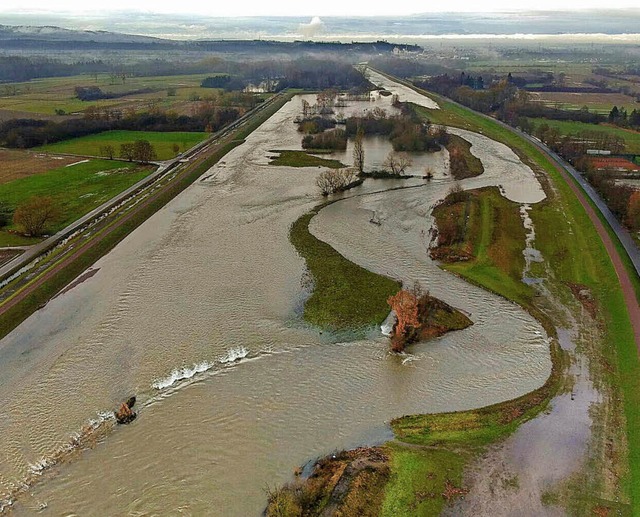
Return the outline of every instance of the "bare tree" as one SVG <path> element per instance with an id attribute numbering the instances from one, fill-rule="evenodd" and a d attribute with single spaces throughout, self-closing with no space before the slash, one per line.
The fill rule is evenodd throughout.
<path id="1" fill-rule="evenodd" d="M 355 169 L 349 168 L 342 169 L 332 169 L 324 171 L 317 176 L 316 184 L 320 189 L 323 196 L 328 196 L 328 195 L 339 191 L 344 190 L 357 180 L 357 173 Z"/>
<path id="2" fill-rule="evenodd" d="M 362 127 L 359 127 L 355 138 L 354 145 L 353 154 L 354 166 L 360 174 L 363 173 L 364 167 L 365 154 L 364 149 L 364 131 Z"/>
<path id="3" fill-rule="evenodd" d="M 107 144 L 108 145 L 101 146 L 100 149 L 100 153 L 101 155 L 106 157 L 111 160 L 114 158 L 115 154 L 115 149 L 113 145 Z"/>
<path id="4" fill-rule="evenodd" d="M 383 164 L 383 166 L 393 174 L 396 175 L 401 175 L 405 172 L 406 168 L 410 166 L 412 162 L 408 155 L 405 153 L 397 153 L 392 151 L 388 155 Z"/>
<path id="5" fill-rule="evenodd" d="M 129 161 L 133 161 L 134 157 L 134 145 L 131 143 L 122 143 L 120 147 L 120 157 Z"/>
<path id="6" fill-rule="evenodd" d="M 136 140 L 133 145 L 133 151 L 134 159 L 139 162 L 146 164 L 155 159 L 157 155 L 155 150 L 149 141 L 145 140 Z"/>
<path id="7" fill-rule="evenodd" d="M 42 197 L 36 196 L 31 198 L 16 208 L 13 217 L 14 224 L 22 227 L 25 234 L 32 236 L 41 236 L 46 227 L 57 215 L 58 211 L 51 197 Z"/>
<path id="8" fill-rule="evenodd" d="M 309 103 L 306 99 L 302 99 L 301 104 L 302 102 L 302 106 L 303 118 L 308 118 L 311 112 L 311 108 Z"/>

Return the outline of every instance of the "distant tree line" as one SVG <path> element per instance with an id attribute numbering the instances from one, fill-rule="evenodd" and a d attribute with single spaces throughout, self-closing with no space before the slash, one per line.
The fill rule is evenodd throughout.
<path id="1" fill-rule="evenodd" d="M 214 132 L 240 117 L 241 112 L 235 108 L 219 108 L 211 106 L 206 106 L 192 116 L 180 115 L 173 113 L 157 112 L 129 113 L 121 117 L 111 118 L 103 117 L 98 115 L 86 117 L 82 119 L 73 119 L 57 122 L 53 121 L 28 119 L 13 119 L 0 124 L 0 143 L 11 148 L 29 148 L 110 130 L 165 131 L 205 131 Z"/>
<path id="2" fill-rule="evenodd" d="M 231 80 L 231 76 L 227 74 L 220 74 L 222 75 L 211 76 L 204 79 L 201 83 L 201 87 L 208 88 L 226 88 L 228 84 L 229 84 Z"/>
<path id="3" fill-rule="evenodd" d="M 139 89 L 116 93 L 114 92 L 104 92 L 100 87 L 94 86 L 77 86 L 75 89 L 75 94 L 78 99 L 84 101 L 91 101 L 120 98 L 131 95 L 139 95 L 151 93 L 158 91 L 151 88 Z"/>

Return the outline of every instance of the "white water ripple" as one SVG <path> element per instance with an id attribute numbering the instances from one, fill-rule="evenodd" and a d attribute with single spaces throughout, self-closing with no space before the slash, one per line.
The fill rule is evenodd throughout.
<path id="1" fill-rule="evenodd" d="M 221 357 L 216 361 L 204 361 L 196 363 L 189 367 L 187 366 L 175 369 L 167 377 L 155 381 L 152 385 L 155 389 L 160 390 L 173 386 L 174 384 L 183 380 L 190 379 L 196 375 L 206 372 L 214 368 L 216 364 L 228 364 L 237 362 L 247 357 L 249 353 L 245 347 L 241 346 L 229 349 L 225 355 Z"/>

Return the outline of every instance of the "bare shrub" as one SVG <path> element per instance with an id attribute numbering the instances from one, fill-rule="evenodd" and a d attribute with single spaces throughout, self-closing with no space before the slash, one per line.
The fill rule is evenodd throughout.
<path id="1" fill-rule="evenodd" d="M 17 225 L 22 227 L 25 234 L 32 236 L 40 236 L 51 221 L 57 217 L 58 210 L 51 197 L 43 197 L 35 196 L 18 206 L 15 211 L 13 217 L 13 222 Z"/>
<path id="2" fill-rule="evenodd" d="M 398 175 L 402 175 L 405 171 L 412 163 L 411 159 L 406 153 L 402 153 L 390 152 L 384 161 L 383 165 L 391 174 Z"/>
<path id="3" fill-rule="evenodd" d="M 345 168 L 341 169 L 332 169 L 321 172 L 316 180 L 316 185 L 320 188 L 322 195 L 327 196 L 336 192 L 343 190 L 356 181 L 358 176 L 356 170 L 349 168 Z"/>

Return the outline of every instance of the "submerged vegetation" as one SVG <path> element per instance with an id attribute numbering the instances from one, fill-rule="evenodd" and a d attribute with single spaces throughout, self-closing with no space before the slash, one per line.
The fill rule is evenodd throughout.
<path id="1" fill-rule="evenodd" d="M 453 178 L 457 180 L 461 180 L 479 175 L 484 172 L 484 168 L 480 159 L 479 159 L 471 153 L 471 144 L 461 136 L 450 134 L 446 145 L 449 155 L 450 172 Z"/>

